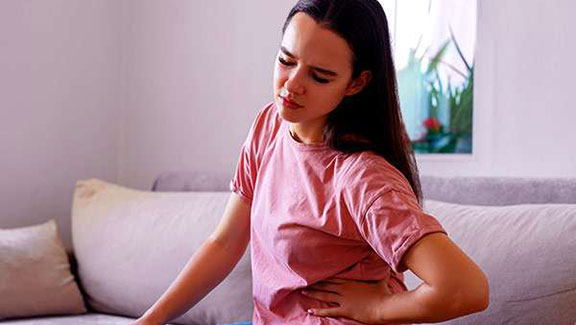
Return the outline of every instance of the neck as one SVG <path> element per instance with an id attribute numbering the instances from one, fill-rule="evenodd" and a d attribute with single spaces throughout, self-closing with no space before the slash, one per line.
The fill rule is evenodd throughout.
<path id="1" fill-rule="evenodd" d="M 302 143 L 308 144 L 323 143 L 323 135 L 322 124 L 320 127 L 316 126 L 305 126 L 300 123 L 290 123 L 290 133 L 292 134 L 293 138 Z"/>

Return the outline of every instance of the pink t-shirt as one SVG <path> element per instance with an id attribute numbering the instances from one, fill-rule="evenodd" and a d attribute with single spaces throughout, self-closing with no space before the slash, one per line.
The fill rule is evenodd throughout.
<path id="1" fill-rule="evenodd" d="M 435 218 L 423 212 L 406 178 L 384 158 L 370 151 L 351 154 L 338 152 L 323 144 L 305 144 L 294 139 L 289 131 L 289 124 L 279 116 L 275 103 L 271 102 L 259 112 L 242 147 L 230 189 L 251 205 L 251 253 L 254 311 L 252 320 L 255 325 L 318 324 L 363 324 L 349 319 L 313 316 L 306 313 L 307 308 L 331 308 L 329 304 L 302 295 L 299 289 L 334 276 L 357 280 L 381 280 L 389 277 L 389 287 L 392 292 L 406 291 L 402 273 L 407 269 L 399 263 L 405 252 L 416 242 L 428 233 L 447 232 Z"/>

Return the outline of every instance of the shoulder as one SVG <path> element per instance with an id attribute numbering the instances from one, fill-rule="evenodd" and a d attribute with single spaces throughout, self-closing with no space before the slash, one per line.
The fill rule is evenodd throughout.
<path id="1" fill-rule="evenodd" d="M 342 176 L 346 183 L 351 184 L 358 184 L 364 182 L 368 182 L 381 189 L 403 191 L 407 190 L 407 187 L 411 190 L 411 186 L 404 174 L 393 165 L 385 158 L 372 151 L 365 151 L 353 154 L 349 157 L 347 167 Z"/>
<path id="2" fill-rule="evenodd" d="M 409 182 L 403 174 L 385 158 L 371 151 L 365 151 L 352 154 L 346 159 L 345 168 L 338 182 L 341 195 L 349 209 L 358 215 L 362 215 L 371 204 L 380 196 L 392 190 L 404 193 L 411 196 L 415 196 L 411 186 Z"/>
<path id="3" fill-rule="evenodd" d="M 281 124 L 281 119 L 279 115 L 274 101 L 265 104 L 258 112 L 252 123 L 246 142 L 249 143 L 252 149 L 258 151 L 258 149 L 266 146 L 277 134 Z"/>
<path id="4" fill-rule="evenodd" d="M 273 128 L 278 125 L 281 121 L 274 101 L 272 101 L 267 103 L 258 111 L 251 128 L 254 130 L 263 131 L 267 131 Z"/>
<path id="5" fill-rule="evenodd" d="M 267 103 L 258 111 L 255 121 L 255 122 L 264 123 L 271 123 L 278 122 L 280 118 L 280 117 L 278 113 L 276 105 L 274 101 L 271 101 Z"/>

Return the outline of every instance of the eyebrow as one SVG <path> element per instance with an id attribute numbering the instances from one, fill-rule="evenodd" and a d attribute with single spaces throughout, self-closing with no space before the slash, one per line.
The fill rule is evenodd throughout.
<path id="1" fill-rule="evenodd" d="M 336 77 L 338 74 L 336 72 L 322 68 L 314 66 L 311 66 L 311 68 L 318 71 L 328 75 Z M 283 46 L 280 47 L 281 51 L 286 55 L 294 59 L 296 59 L 296 57 L 291 53 Z"/>

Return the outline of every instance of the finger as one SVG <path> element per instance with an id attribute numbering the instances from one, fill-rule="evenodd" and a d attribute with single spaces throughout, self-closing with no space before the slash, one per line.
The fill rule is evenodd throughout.
<path id="1" fill-rule="evenodd" d="M 308 287 L 318 287 L 320 288 L 328 286 L 335 285 L 335 283 L 324 281 L 320 281 L 322 282 L 318 282 Z"/>
<path id="2" fill-rule="evenodd" d="M 383 281 L 379 284 L 381 290 L 387 294 L 392 294 L 392 290 L 388 283 Z"/>
<path id="3" fill-rule="evenodd" d="M 334 277 L 320 282 L 331 282 L 339 284 L 348 283 L 346 282 L 365 283 L 374 284 L 378 283 L 379 280 L 361 280 L 347 279 L 335 277 Z"/>
<path id="4" fill-rule="evenodd" d="M 307 287 L 305 290 L 309 289 L 314 290 L 322 291 L 326 291 L 338 294 L 340 294 L 341 290 L 340 285 L 338 284 L 321 283 L 317 283 L 317 284 Z"/>
<path id="5" fill-rule="evenodd" d="M 341 300 L 341 295 L 334 293 L 325 291 L 311 290 L 303 290 L 302 293 L 303 294 L 314 299 L 320 300 L 326 302 L 338 303 L 339 304 Z"/>
<path id="6" fill-rule="evenodd" d="M 320 282 L 325 282 L 338 283 L 340 284 L 349 281 L 349 280 L 341 278 L 336 277 L 332 277 L 322 281 Z"/>
<path id="7" fill-rule="evenodd" d="M 342 308 L 340 307 L 333 307 L 335 308 L 330 308 L 322 309 L 316 308 L 308 309 L 308 313 L 316 316 L 323 317 L 339 317 L 346 316 L 343 312 Z"/>

